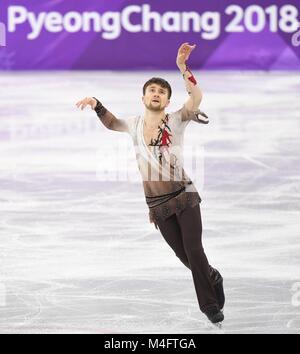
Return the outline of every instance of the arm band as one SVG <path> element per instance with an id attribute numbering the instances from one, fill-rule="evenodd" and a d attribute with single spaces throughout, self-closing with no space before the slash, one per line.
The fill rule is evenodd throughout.
<path id="1" fill-rule="evenodd" d="M 97 103 L 95 108 L 94 109 L 98 116 L 100 118 L 106 114 L 107 110 L 97 98 L 93 97 L 96 101 Z"/>

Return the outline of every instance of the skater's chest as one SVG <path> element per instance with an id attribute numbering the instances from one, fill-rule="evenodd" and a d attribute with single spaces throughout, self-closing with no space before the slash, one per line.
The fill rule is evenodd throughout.
<path id="1" fill-rule="evenodd" d="M 153 128 L 149 128 L 145 126 L 144 127 L 143 132 L 143 136 L 145 143 L 148 147 L 154 145 L 154 142 L 157 142 L 157 144 L 160 140 L 160 129 L 159 127 Z"/>
<path id="2" fill-rule="evenodd" d="M 171 125 L 169 122 L 167 115 L 165 119 L 155 125 L 151 125 L 145 121 L 143 123 L 142 135 L 145 143 L 148 147 L 159 146 L 159 147 L 167 145 L 168 147 L 172 142 L 172 137 L 173 137 Z"/>

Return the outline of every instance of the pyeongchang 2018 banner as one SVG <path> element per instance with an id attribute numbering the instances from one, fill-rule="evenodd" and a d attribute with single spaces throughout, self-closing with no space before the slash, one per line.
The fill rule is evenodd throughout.
<path id="1" fill-rule="evenodd" d="M 300 70 L 300 37 L 299 0 L 267 0 L 234 0 L 230 1 L 174 0 L 133 1 L 111 0 L 68 1 L 63 0 L 0 0 L 0 70 L 95 69 L 103 70 L 108 69 L 140 70 L 145 69 L 175 69 L 175 59 L 178 47 L 183 41 L 198 45 L 190 61 L 194 68 L 210 69 L 293 70 Z"/>

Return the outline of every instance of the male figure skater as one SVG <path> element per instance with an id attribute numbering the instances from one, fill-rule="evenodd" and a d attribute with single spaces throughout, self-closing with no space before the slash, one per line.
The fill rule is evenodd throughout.
<path id="1" fill-rule="evenodd" d="M 136 156 L 143 183 L 146 201 L 149 208 L 149 216 L 150 220 L 160 232 L 182 263 L 191 270 L 200 310 L 204 313 L 212 323 L 220 323 L 225 319 L 222 311 L 225 301 L 223 286 L 223 279 L 220 273 L 209 265 L 202 244 L 202 225 L 200 207 L 201 199 L 194 185 L 183 169 L 182 156 L 183 133 L 188 123 L 192 120 L 198 123 L 208 124 L 208 118 L 199 108 L 202 98 L 202 93 L 193 74 L 186 63 L 195 45 L 192 46 L 183 42 L 178 51 L 176 63 L 183 76 L 189 97 L 181 109 L 171 114 L 165 114 L 165 108 L 169 105 L 172 90 L 168 82 L 160 78 L 153 78 L 144 83 L 142 100 L 145 107 L 144 115 L 129 118 L 125 120 L 116 118 L 112 113 L 107 110 L 97 98 L 87 97 L 76 104 L 78 108 L 84 109 L 88 104 L 96 112 L 100 120 L 108 129 L 121 132 L 127 132 L 132 137 L 136 150 Z"/>

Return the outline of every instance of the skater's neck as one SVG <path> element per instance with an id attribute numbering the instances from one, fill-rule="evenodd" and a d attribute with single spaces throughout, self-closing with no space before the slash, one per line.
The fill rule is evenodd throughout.
<path id="1" fill-rule="evenodd" d="M 161 122 L 161 121 L 165 118 L 166 114 L 164 110 L 160 111 L 154 111 L 146 109 L 145 110 L 144 115 L 145 125 L 149 128 L 156 128 L 158 124 L 159 126 Z"/>

